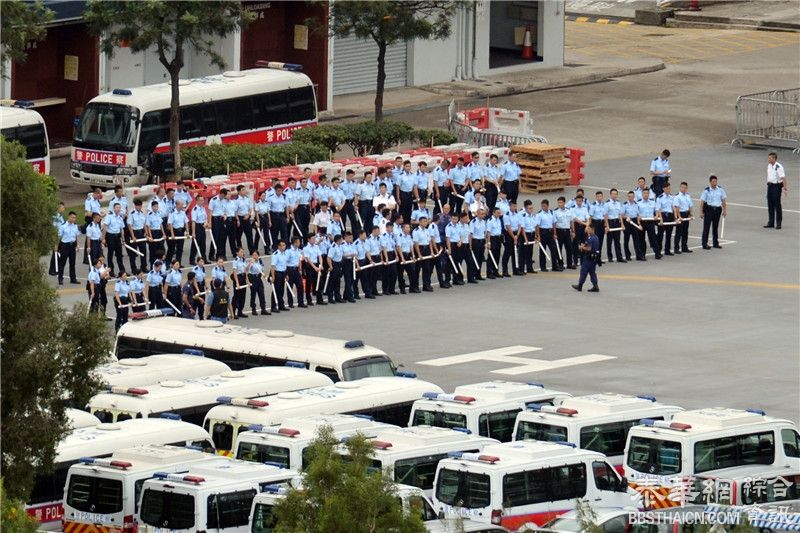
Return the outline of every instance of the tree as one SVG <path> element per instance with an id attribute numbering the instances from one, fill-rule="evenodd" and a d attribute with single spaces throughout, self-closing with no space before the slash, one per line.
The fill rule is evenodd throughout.
<path id="1" fill-rule="evenodd" d="M 179 91 L 179 75 L 183 67 L 187 45 L 191 45 L 195 51 L 210 58 L 211 63 L 222 69 L 226 68 L 223 58 L 216 50 L 219 46 L 214 37 L 223 38 L 241 28 L 255 18 L 254 13 L 245 10 L 240 2 L 228 1 L 179 1 L 157 0 L 112 2 L 101 0 L 90 0 L 84 18 L 92 32 L 101 35 L 101 47 L 105 53 L 112 55 L 120 42 L 126 42 L 132 52 L 137 53 L 155 48 L 160 62 L 168 72 L 171 86 L 170 145 L 175 157 L 176 170 L 181 168 L 179 145 L 180 104 Z"/>
<path id="2" fill-rule="evenodd" d="M 329 20 L 329 32 L 336 37 L 346 37 L 352 34 L 358 39 L 367 40 L 371 39 L 378 45 L 376 91 L 374 107 L 375 122 L 383 121 L 383 97 L 386 77 L 385 66 L 386 48 L 398 42 L 406 42 L 417 39 L 444 39 L 450 36 L 452 18 L 460 7 L 473 3 L 456 0 L 396 0 L 368 1 L 339 0 L 330 3 Z"/>
<path id="3" fill-rule="evenodd" d="M 88 313 L 85 305 L 76 305 L 68 315 L 58 304 L 57 294 L 45 278 L 40 257 L 51 250 L 56 237 L 51 218 L 57 205 L 51 178 L 40 176 L 24 159 L 24 147 L 0 139 L 0 204 L 3 238 L 0 244 L 0 300 L 3 306 L 0 334 L 2 338 L 0 364 L 2 395 L 0 404 L 2 451 L 1 464 L 8 497 L 26 501 L 36 475 L 48 473 L 52 468 L 57 443 L 68 429 L 64 400 L 65 395 L 73 399 L 76 405 L 84 405 L 101 386 L 93 369 L 106 360 L 112 347 L 111 336 L 102 317 Z"/>
<path id="4" fill-rule="evenodd" d="M 0 76 L 7 77 L 6 66 L 7 59 L 20 63 L 24 62 L 27 56 L 27 47 L 30 42 L 43 40 L 47 34 L 45 26 L 53 17 L 55 13 L 38 2 L 32 3 L 19 0 L 5 0 L 0 3 Z"/>
<path id="5" fill-rule="evenodd" d="M 39 528 L 39 524 L 31 517 L 25 511 L 23 502 L 17 499 L 9 498 L 3 485 L 3 480 L 0 478 L 0 522 L 7 531 L 12 531 L 16 533 L 36 533 Z"/>
<path id="6" fill-rule="evenodd" d="M 278 503 L 275 509 L 277 520 L 276 532 L 290 533 L 301 531 L 308 533 L 327 533 L 333 531 L 346 531 L 352 533 L 363 533 L 385 531 L 394 531 L 398 533 L 413 533 L 426 531 L 419 513 L 404 513 L 390 478 L 386 472 L 370 472 L 373 446 L 370 440 L 360 434 L 347 441 L 348 460 L 344 462 L 338 451 L 339 440 L 335 437 L 331 427 L 322 427 L 308 449 L 309 464 L 304 473 L 302 489 L 289 489 L 286 498 Z"/>

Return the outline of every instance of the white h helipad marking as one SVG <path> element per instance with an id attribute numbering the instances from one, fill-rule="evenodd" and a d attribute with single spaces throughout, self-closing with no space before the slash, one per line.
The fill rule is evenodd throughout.
<path id="1" fill-rule="evenodd" d="M 513 366 L 491 371 L 492 373 L 508 375 L 517 375 L 561 368 L 571 366 L 599 362 L 617 358 L 613 356 L 598 354 L 590 354 L 553 360 L 547 360 L 513 356 L 519 354 L 540 351 L 544 348 L 520 345 L 511 346 L 471 353 L 426 360 L 418 363 L 429 366 L 445 366 L 468 363 L 476 361 L 491 361 L 512 364 Z"/>

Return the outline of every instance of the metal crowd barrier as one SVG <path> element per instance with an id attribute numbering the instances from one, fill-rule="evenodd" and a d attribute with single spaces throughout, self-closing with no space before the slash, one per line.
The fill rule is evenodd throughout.
<path id="1" fill-rule="evenodd" d="M 740 96 L 737 100 L 736 107 L 736 137 L 731 143 L 742 145 L 751 144 L 789 148 L 800 152 L 800 88 L 793 89 L 777 90 Z"/>
<path id="2" fill-rule="evenodd" d="M 543 143 L 548 143 L 547 139 L 542 136 L 526 132 L 514 133 L 510 131 L 483 129 L 473 126 L 460 120 L 455 107 L 455 102 L 452 100 L 448 108 L 448 129 L 456 135 L 459 142 L 465 143 L 476 146 L 486 146 L 491 145 L 501 147 L 510 147 L 514 145 L 525 144 L 534 142 Z M 528 123 L 524 125 L 532 129 Z M 469 115 L 469 110 L 464 113 Z M 488 111 L 488 108 L 483 109 Z"/>

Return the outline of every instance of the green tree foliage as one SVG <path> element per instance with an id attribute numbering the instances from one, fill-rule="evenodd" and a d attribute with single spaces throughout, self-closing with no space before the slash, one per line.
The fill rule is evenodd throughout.
<path id="1" fill-rule="evenodd" d="M 36 533 L 38 530 L 38 523 L 31 517 L 26 512 L 22 501 L 8 497 L 4 485 L 3 480 L 0 480 L 0 521 L 4 530 L 19 533 Z"/>
<path id="2" fill-rule="evenodd" d="M 330 427 L 322 427 L 309 449 L 309 464 L 304 475 L 302 489 L 290 489 L 286 498 L 278 503 L 275 510 L 277 521 L 276 532 L 293 533 L 300 531 L 308 533 L 327 533 L 335 531 L 354 533 L 365 533 L 391 531 L 401 533 L 413 533 L 426 531 L 420 515 L 416 513 L 404 513 L 399 499 L 396 495 L 391 480 L 386 472 L 370 472 L 373 444 L 362 435 L 349 439 L 346 444 L 349 456 L 348 461 L 343 461 L 337 450 L 339 443 Z"/>
<path id="3" fill-rule="evenodd" d="M 196 171 L 196 175 L 206 177 L 229 172 L 241 172 L 263 168 L 270 168 L 299 163 L 312 163 L 317 161 L 326 160 L 329 156 L 329 151 L 319 145 L 295 142 L 288 144 L 276 146 L 268 146 L 252 144 L 227 144 L 205 145 L 186 148 L 184 152 L 184 162 L 186 167 L 190 167 Z"/>
<path id="4" fill-rule="evenodd" d="M 171 89 L 170 143 L 175 159 L 176 170 L 181 167 L 179 147 L 179 75 L 184 65 L 187 45 L 191 45 L 197 53 L 207 56 L 213 64 L 221 69 L 225 68 L 224 60 L 217 51 L 219 45 L 215 38 L 223 38 L 239 29 L 254 19 L 255 15 L 243 8 L 239 1 L 183 1 L 151 0 L 111 2 L 103 0 L 90 0 L 84 17 L 91 31 L 101 36 L 101 48 L 111 56 L 120 42 L 125 41 L 134 54 L 155 48 L 160 62 L 169 73 Z"/>
<path id="5" fill-rule="evenodd" d="M 39 2 L 32 3 L 19 0 L 5 0 L 0 3 L 0 76 L 7 77 L 6 66 L 7 59 L 20 63 L 24 62 L 27 57 L 27 47 L 30 42 L 43 40 L 46 35 L 45 25 L 53 18 L 54 14 L 51 10 L 46 8 Z"/>
<path id="6" fill-rule="evenodd" d="M 18 144 L 3 142 L 0 178 L 0 203 L 3 238 L 0 244 L 0 300 L 3 306 L 0 334 L 2 338 L 0 415 L 3 422 L 0 435 L 3 444 L 1 465 L 9 497 L 26 501 L 35 476 L 51 470 L 57 443 L 68 428 L 62 395 L 66 394 L 79 405 L 83 405 L 101 386 L 93 369 L 107 359 L 112 345 L 110 333 L 101 317 L 87 313 L 86 305 L 76 305 L 68 315 L 59 305 L 56 293 L 47 281 L 40 260 L 41 255 L 49 252 L 56 238 L 50 219 L 57 203 L 47 180 L 42 178 L 24 160 L 24 152 Z"/>
<path id="7" fill-rule="evenodd" d="M 375 121 L 380 123 L 383 119 L 383 97 L 386 77 L 385 62 L 387 48 L 398 42 L 406 42 L 418 39 L 444 39 L 450 36 L 452 20 L 457 10 L 467 3 L 457 0 L 394 0 L 372 1 L 338 0 L 329 4 L 329 32 L 338 37 L 346 37 L 352 35 L 361 40 L 372 40 L 378 45 L 376 92 L 374 105 Z"/>

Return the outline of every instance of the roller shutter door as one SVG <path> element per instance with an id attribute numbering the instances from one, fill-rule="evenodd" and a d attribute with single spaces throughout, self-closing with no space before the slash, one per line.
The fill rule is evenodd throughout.
<path id="1" fill-rule="evenodd" d="M 377 64 L 378 46 L 371 40 L 361 40 L 351 36 L 346 38 L 336 38 L 334 44 L 333 79 L 333 94 L 337 95 L 369 91 L 374 91 L 377 74 Z M 407 67 L 407 45 L 404 41 L 387 47 L 386 58 L 386 88 L 402 87 L 406 85 Z"/>

